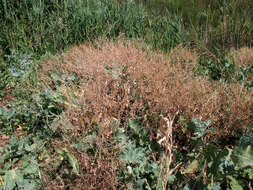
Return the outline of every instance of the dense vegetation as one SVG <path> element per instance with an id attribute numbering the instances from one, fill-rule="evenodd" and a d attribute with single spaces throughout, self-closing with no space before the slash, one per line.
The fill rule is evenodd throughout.
<path id="1" fill-rule="evenodd" d="M 143 189 L 216 189 L 229 189 L 236 190 L 253 188 L 253 130 L 253 51 L 251 47 L 253 36 L 253 3 L 249 0 L 226 1 L 214 0 L 200 2 L 180 0 L 176 1 L 164 0 L 157 1 L 75 0 L 22 0 L 2 0 L 0 8 L 0 169 L 0 189 Z"/>
<path id="2" fill-rule="evenodd" d="M 253 41 L 252 40 L 252 32 L 253 28 L 252 24 L 253 16 L 252 9 L 253 11 L 253 2 L 249 0 L 234 0 L 236 1 L 228 0 L 204 0 L 194 1 L 180 0 L 176 1 L 172 0 L 137 0 L 137 2 L 143 2 L 144 5 L 149 8 L 153 14 L 165 14 L 168 12 L 174 15 L 179 16 L 183 21 L 182 25 L 191 35 L 191 39 L 196 42 L 197 41 L 203 46 L 221 51 L 229 48 L 234 47 L 238 48 L 242 46 L 251 46 Z"/>

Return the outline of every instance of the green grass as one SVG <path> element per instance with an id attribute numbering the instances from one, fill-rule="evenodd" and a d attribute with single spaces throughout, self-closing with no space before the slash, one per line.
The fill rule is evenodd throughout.
<path id="1" fill-rule="evenodd" d="M 183 20 L 183 24 L 185 29 L 190 32 L 191 36 L 191 40 L 202 43 L 207 47 L 211 49 L 220 49 L 218 50 L 234 47 L 236 48 L 244 46 L 252 46 L 253 29 L 253 2 L 249 0 L 237 0 L 233 1 L 227 0 L 207 0 L 194 1 L 180 0 L 176 1 L 172 0 L 137 0 L 137 2 L 141 2 L 145 6 L 153 13 L 162 15 L 168 13 L 172 15 L 180 15 Z"/>
<path id="2" fill-rule="evenodd" d="M 32 1 L 24 1 L 17 3 L 14 1 L 8 1 L 7 5 L 6 14 L 1 16 L 0 21 L 2 28 L 0 32 L 0 46 L 3 51 L 8 52 L 12 49 L 31 51 L 43 55 L 46 51 L 55 52 L 64 48 L 69 45 L 93 40 L 100 36 L 115 38 L 123 33 L 128 38 L 144 38 L 148 33 L 154 35 L 157 29 L 155 20 L 149 18 L 147 12 L 143 7 L 137 6 L 132 2 L 128 2 L 120 5 L 115 0 L 97 1 L 90 1 L 86 0 L 82 1 L 75 0 L 67 1 L 58 4 L 54 1 L 39 1 L 35 3 Z M 178 44 L 184 42 L 185 38 L 183 32 L 180 28 L 180 24 L 176 23 L 172 20 L 166 18 L 160 21 L 169 27 L 160 28 L 161 33 L 166 32 L 171 35 L 176 35 L 173 39 L 163 37 L 157 42 L 151 38 L 147 40 L 152 46 L 156 46 L 156 43 L 167 43 L 162 45 L 163 49 L 167 50 L 174 47 Z"/>

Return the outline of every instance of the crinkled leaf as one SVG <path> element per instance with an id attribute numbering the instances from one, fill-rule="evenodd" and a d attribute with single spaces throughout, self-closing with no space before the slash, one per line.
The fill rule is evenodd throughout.
<path id="1" fill-rule="evenodd" d="M 56 131 L 61 124 L 61 120 L 57 117 L 58 118 L 55 118 L 49 126 L 49 127 L 54 133 Z"/>
<path id="2" fill-rule="evenodd" d="M 186 184 L 183 189 L 184 190 L 191 190 L 190 186 L 187 184 Z"/>
<path id="3" fill-rule="evenodd" d="M 228 178 L 230 181 L 229 182 L 232 190 L 243 190 L 243 188 L 235 178 L 231 176 L 228 176 Z"/>
<path id="4" fill-rule="evenodd" d="M 6 172 L 3 178 L 3 179 L 6 189 L 7 190 L 11 190 L 15 188 L 16 184 L 19 184 L 23 182 L 23 176 L 19 170 L 10 170 L 6 171 Z"/>
<path id="5" fill-rule="evenodd" d="M 135 181 L 133 188 L 133 189 L 138 190 L 143 190 L 143 186 L 145 182 L 145 180 L 143 179 L 137 179 L 139 180 Z"/>
<path id="6" fill-rule="evenodd" d="M 195 140 L 202 137 L 207 133 L 210 132 L 214 132 L 214 130 L 215 129 L 211 128 L 207 130 L 207 129 L 210 125 L 212 121 L 210 120 L 206 121 L 208 122 L 201 121 L 201 118 L 196 118 L 198 119 L 193 119 L 192 123 L 195 129 L 195 132 L 196 136 L 191 138 L 194 140 Z"/>
<path id="7" fill-rule="evenodd" d="M 174 175 L 170 175 L 168 178 L 168 182 L 169 184 L 173 184 L 174 180 L 175 182 L 176 176 Z"/>
<path id="8" fill-rule="evenodd" d="M 34 163 L 33 163 L 29 165 L 25 168 L 24 168 L 22 172 L 25 174 L 35 174 L 39 173 L 39 169 L 37 165 Z"/>
<path id="9" fill-rule="evenodd" d="M 24 156 L 22 160 L 21 168 L 23 168 L 22 173 L 27 174 L 35 174 L 39 173 L 39 169 L 37 161 L 34 157 L 26 156 Z"/>
<path id="10" fill-rule="evenodd" d="M 23 182 L 23 183 L 22 187 L 26 190 L 31 190 L 35 189 L 36 185 L 36 183 L 32 181 L 25 179 Z"/>
<path id="11" fill-rule="evenodd" d="M 78 142 L 80 143 L 73 144 L 72 147 L 79 151 L 83 152 L 87 152 L 87 150 L 91 148 L 90 144 L 86 142 Z"/>
<path id="12" fill-rule="evenodd" d="M 251 167 L 253 167 L 253 151 L 251 150 L 251 146 L 247 146 L 246 148 L 239 147 L 235 149 L 234 150 L 232 153 L 231 158 L 234 163 L 238 168 L 242 168 L 250 166 Z"/>
<path id="13" fill-rule="evenodd" d="M 239 139 L 238 144 L 239 147 L 246 147 L 250 145 L 253 146 L 253 136 L 251 135 L 245 134 L 247 135 L 244 135 Z"/>
<path id="14" fill-rule="evenodd" d="M 55 118 L 49 126 L 49 127 L 54 133 L 58 128 L 59 126 L 63 126 L 64 129 L 73 129 L 74 127 L 72 123 L 68 121 L 66 121 L 63 119 L 67 117 L 65 115 L 63 112 L 61 115 Z"/>
<path id="15" fill-rule="evenodd" d="M 127 148 L 126 152 L 125 150 L 124 152 L 121 156 L 121 158 L 129 162 L 130 163 L 137 163 L 141 162 L 144 158 L 145 156 L 145 152 L 143 148 Z"/>

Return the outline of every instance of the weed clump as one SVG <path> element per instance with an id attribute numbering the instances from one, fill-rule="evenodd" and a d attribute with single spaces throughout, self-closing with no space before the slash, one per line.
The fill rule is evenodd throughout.
<path id="1" fill-rule="evenodd" d="M 178 47 L 172 50 L 170 56 L 145 50 L 138 44 L 132 44 L 127 41 L 119 40 L 115 42 L 101 40 L 92 45 L 88 44 L 76 46 L 61 55 L 62 59 L 50 59 L 43 65 L 48 73 L 57 70 L 63 78 L 68 75 L 78 76 L 78 86 L 72 83 L 71 88 L 74 92 L 66 93 L 67 103 L 65 117 L 74 127 L 67 133 L 72 135 L 65 143 L 70 147 L 80 164 L 81 174 L 75 177 L 75 184 L 63 179 L 63 184 L 78 188 L 94 189 L 98 187 L 104 189 L 118 189 L 121 185 L 118 176 L 124 162 L 119 157 L 121 150 L 115 140 L 118 134 L 118 129 L 127 131 L 128 121 L 134 130 L 148 130 L 147 135 L 150 142 L 158 142 L 158 134 L 163 134 L 163 122 L 161 115 L 176 115 L 173 124 L 173 144 L 180 151 L 191 150 L 190 139 L 196 135 L 186 126 L 186 121 L 194 121 L 196 125 L 206 123 L 205 130 L 213 131 L 204 137 L 200 136 L 204 142 L 212 142 L 221 147 L 235 144 L 228 139 L 237 139 L 238 135 L 248 130 L 252 123 L 252 92 L 244 89 L 238 84 L 217 83 L 195 75 L 193 70 L 198 61 L 198 55 L 186 48 Z M 126 158 L 130 159 L 127 166 L 131 167 L 133 163 L 129 157 L 131 153 L 129 147 L 135 147 L 138 154 L 143 155 L 146 150 L 138 141 L 130 138 L 124 154 Z M 57 83 L 48 83 L 53 89 L 68 89 L 67 82 Z M 131 181 L 131 173 L 123 175 L 122 179 Z M 135 129 L 135 120 L 146 129 Z M 149 163 L 149 158 L 143 164 L 148 167 L 154 166 Z M 143 142 L 143 138 L 139 133 L 135 135 Z M 207 123 L 193 118 L 201 118 Z M 145 175 L 136 170 L 138 175 Z M 158 165 L 154 171 L 159 170 Z M 51 185 L 57 181 L 53 180 Z"/>
<path id="2" fill-rule="evenodd" d="M 246 129 L 252 123 L 251 108 L 252 110 L 251 96 L 251 92 L 242 89 L 240 85 L 234 84 L 231 86 L 226 84 L 213 82 L 200 77 L 196 77 L 190 69 L 197 60 L 197 55 L 181 48 L 173 50 L 169 58 L 161 54 L 157 54 L 142 50 L 134 47 L 127 42 L 119 41 L 115 43 L 111 42 L 105 42 L 101 44 L 97 44 L 95 48 L 89 45 L 76 46 L 68 52 L 63 55 L 65 64 L 59 65 L 60 69 L 64 72 L 72 72 L 77 74 L 82 80 L 80 87 L 80 93 L 81 100 L 85 107 L 91 111 L 101 124 L 113 117 L 122 120 L 131 117 L 139 117 L 152 118 L 147 124 L 150 128 L 157 127 L 157 123 L 151 120 L 155 118 L 159 118 L 160 114 L 170 114 L 178 112 L 188 120 L 201 116 L 204 120 L 213 119 L 212 125 L 218 130 L 217 136 L 225 136 L 229 134 L 235 134 Z"/>

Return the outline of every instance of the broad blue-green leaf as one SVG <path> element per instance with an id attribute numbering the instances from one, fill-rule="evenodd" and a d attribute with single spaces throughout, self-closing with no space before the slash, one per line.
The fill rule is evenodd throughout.
<path id="1" fill-rule="evenodd" d="M 174 175 L 170 175 L 168 178 L 168 182 L 169 184 L 173 184 L 174 180 L 175 182 L 176 176 Z"/>
<path id="2" fill-rule="evenodd" d="M 234 151 L 232 153 L 231 158 L 234 163 L 238 168 L 242 168 L 250 166 L 251 167 L 253 167 L 253 151 L 251 150 L 251 146 L 247 146 L 246 148 L 241 148 L 241 147 L 234 149 Z"/>
<path id="3" fill-rule="evenodd" d="M 210 184 L 209 184 L 207 188 L 209 190 L 221 190 L 220 184 L 219 184 L 215 182 L 214 182 Z"/>
<path id="4" fill-rule="evenodd" d="M 32 163 L 25 168 L 24 169 L 22 172 L 25 174 L 35 174 L 39 173 L 39 169 L 37 165 L 35 164 L 37 163 Z"/>
<path id="5" fill-rule="evenodd" d="M 5 186 L 6 190 L 10 190 L 14 189 L 16 185 L 15 181 L 7 180 L 6 178 L 5 182 Z"/>
<path id="6" fill-rule="evenodd" d="M 216 183 L 214 183 L 213 186 L 213 190 L 221 190 L 221 188 L 220 184 Z"/>
<path id="7" fill-rule="evenodd" d="M 143 179 L 137 179 L 139 180 L 135 181 L 134 186 L 133 185 L 134 190 L 143 190 L 143 186 L 145 182 L 145 180 Z"/>
<path id="8" fill-rule="evenodd" d="M 243 135 L 238 142 L 238 146 L 241 147 L 246 147 L 250 145 L 253 146 L 253 136 L 248 134 L 244 135 Z"/>
<path id="9" fill-rule="evenodd" d="M 128 143 L 128 137 L 127 137 L 123 128 L 118 128 L 117 130 L 116 137 L 119 142 L 119 145 L 124 146 Z"/>
<path id="10" fill-rule="evenodd" d="M 6 189 L 7 190 L 11 190 L 15 188 L 16 184 L 18 184 L 22 183 L 24 179 L 23 180 L 23 176 L 19 170 L 10 170 L 6 171 L 6 172 L 3 178 L 3 179 Z"/>
<path id="11" fill-rule="evenodd" d="M 138 131 L 139 125 L 138 121 L 136 120 L 130 119 L 129 122 L 129 127 L 132 129 L 136 132 Z"/>
<path id="12" fill-rule="evenodd" d="M 184 190 L 191 190 L 190 186 L 187 184 L 186 184 L 183 189 Z"/>
<path id="13" fill-rule="evenodd" d="M 26 178 L 23 182 L 22 188 L 23 186 L 24 190 L 31 190 L 35 189 L 36 185 L 35 182 L 27 180 Z"/>
<path id="14" fill-rule="evenodd" d="M 213 129 L 212 128 L 207 130 L 207 129 L 210 125 L 212 121 L 210 120 L 206 122 L 202 121 L 201 122 L 201 118 L 196 118 L 198 119 L 193 119 L 192 123 L 193 123 L 195 128 L 195 132 L 196 136 L 191 138 L 194 140 L 195 140 L 202 137 L 207 133 L 209 132 L 213 132 L 215 130 Z"/>
<path id="15" fill-rule="evenodd" d="M 228 178 L 230 181 L 229 182 L 232 190 L 243 190 L 243 188 L 235 178 L 231 176 L 228 176 Z"/>
<path id="16" fill-rule="evenodd" d="M 122 154 L 121 158 L 129 162 L 130 163 L 140 163 L 145 157 L 145 150 L 141 148 L 129 148 Z"/>

